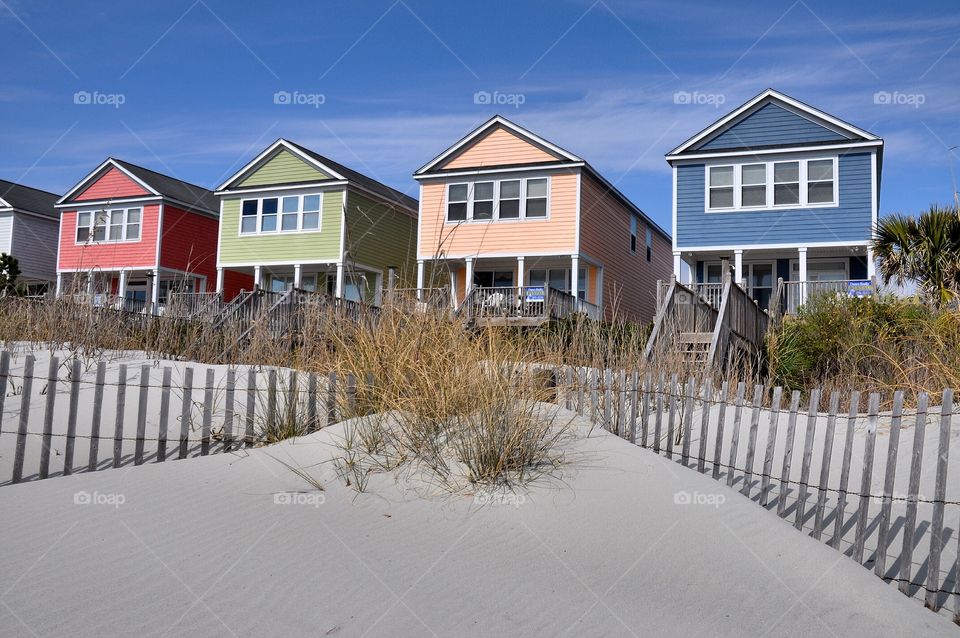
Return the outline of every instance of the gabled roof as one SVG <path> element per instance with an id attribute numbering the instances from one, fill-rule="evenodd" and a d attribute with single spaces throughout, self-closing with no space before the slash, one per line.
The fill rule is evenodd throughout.
<path id="1" fill-rule="evenodd" d="M 59 216 L 54 206 L 59 198 L 58 195 L 5 180 L 0 180 L 0 208 L 12 208 L 54 218 Z"/>
<path id="2" fill-rule="evenodd" d="M 533 144 L 542 148 L 556 157 L 560 162 L 584 162 L 581 158 L 516 124 L 498 114 L 494 116 L 476 128 L 419 169 L 414 173 L 415 177 L 429 172 L 440 163 L 456 154 L 488 131 L 498 127 L 503 127 Z"/>
<path id="3" fill-rule="evenodd" d="M 875 135 L 837 118 L 774 89 L 768 88 L 682 143 L 667 154 L 668 160 L 685 153 L 690 152 L 701 144 L 728 129 L 769 103 L 775 103 L 800 116 L 808 119 L 829 129 L 842 134 L 853 142 L 876 142 L 882 145 L 882 139 Z"/>
<path id="4" fill-rule="evenodd" d="M 215 189 L 219 192 L 227 190 L 236 182 L 265 160 L 273 156 L 278 149 L 285 149 L 337 180 L 344 181 L 412 211 L 418 211 L 418 200 L 342 164 L 291 141 L 280 138 Z M 269 184 L 257 188 L 269 188 Z"/>
<path id="5" fill-rule="evenodd" d="M 108 158 L 83 179 L 56 203 L 61 206 L 70 201 L 72 197 L 86 188 L 108 170 L 115 168 L 137 183 L 154 196 L 170 199 L 190 207 L 218 214 L 219 206 L 215 195 L 207 189 L 116 158 Z"/>

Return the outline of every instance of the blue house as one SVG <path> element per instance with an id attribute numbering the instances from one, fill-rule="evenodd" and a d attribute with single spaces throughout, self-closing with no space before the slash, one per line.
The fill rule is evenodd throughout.
<path id="1" fill-rule="evenodd" d="M 870 243 L 878 212 L 883 139 L 772 89 L 768 89 L 677 146 L 665 156 L 673 171 L 673 235 L 674 275 L 709 292 L 722 281 L 722 263 L 732 265 L 735 278 L 766 309 L 780 279 L 785 282 L 781 302 L 787 311 L 794 310 L 816 291 L 829 290 L 846 294 L 864 289 L 876 274 Z"/>

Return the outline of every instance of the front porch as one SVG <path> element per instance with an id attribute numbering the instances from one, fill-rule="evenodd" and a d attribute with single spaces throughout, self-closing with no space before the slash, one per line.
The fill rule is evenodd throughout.
<path id="1" fill-rule="evenodd" d="M 275 293 L 282 293 L 292 289 L 313 293 L 322 293 L 335 298 L 377 306 L 381 305 L 384 279 L 384 274 L 377 269 L 345 264 L 342 261 L 316 264 L 269 264 L 249 266 L 235 266 L 227 265 L 218 269 L 217 291 L 222 291 L 224 287 L 223 274 L 224 268 L 234 271 L 251 275 L 255 289 Z"/>
<path id="2" fill-rule="evenodd" d="M 164 268 L 156 269 L 132 268 L 128 269 L 64 272 L 58 272 L 56 287 L 58 297 L 100 308 L 110 308 L 134 313 L 163 314 L 171 297 L 177 293 L 203 293 L 208 291 L 207 276 Z"/>
<path id="3" fill-rule="evenodd" d="M 675 274 L 680 281 L 692 286 L 715 307 L 719 307 L 724 270 L 732 267 L 734 278 L 761 308 L 794 315 L 812 297 L 823 294 L 850 296 L 871 296 L 877 291 L 875 269 L 870 248 L 865 245 L 837 247 L 805 247 L 774 249 L 742 249 L 719 251 L 675 252 Z M 685 277 L 680 277 L 681 261 L 690 265 Z"/>

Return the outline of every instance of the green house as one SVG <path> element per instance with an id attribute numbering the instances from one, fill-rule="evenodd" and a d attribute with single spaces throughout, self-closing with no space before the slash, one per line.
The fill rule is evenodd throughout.
<path id="1" fill-rule="evenodd" d="M 223 280 L 234 272 L 253 277 L 253 286 L 272 291 L 283 291 L 293 287 L 376 305 L 380 304 L 385 286 L 400 288 L 413 286 L 417 228 L 418 200 L 288 140 L 278 140 L 216 189 L 221 202 L 217 265 L 217 291 L 231 286 Z"/>

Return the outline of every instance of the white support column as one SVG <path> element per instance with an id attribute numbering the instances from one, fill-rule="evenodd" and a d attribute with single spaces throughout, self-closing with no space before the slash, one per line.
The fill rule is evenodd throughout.
<path id="1" fill-rule="evenodd" d="M 807 271 L 807 248 L 803 247 L 798 249 L 799 256 L 798 263 L 799 271 L 800 291 L 799 304 L 805 304 L 807 297 L 807 280 L 808 276 Z"/>
<path id="2" fill-rule="evenodd" d="M 424 260 L 418 258 L 417 263 L 416 287 L 417 291 L 416 293 L 418 301 L 423 301 L 422 296 L 422 291 L 424 286 L 425 274 L 425 267 Z"/>
<path id="3" fill-rule="evenodd" d="M 579 283 L 579 255 L 573 254 L 575 255 L 571 255 L 571 275 L 570 280 L 571 284 L 571 293 L 574 297 L 578 297 Z"/>
<path id="4" fill-rule="evenodd" d="M 341 261 L 336 263 L 336 280 L 335 297 L 343 299 L 345 287 L 345 270 L 344 263 Z"/>
<path id="5" fill-rule="evenodd" d="M 151 312 L 154 314 L 159 314 L 159 303 L 160 281 L 160 269 L 155 269 L 153 271 L 151 297 Z"/>
<path id="6" fill-rule="evenodd" d="M 867 278 L 872 280 L 876 275 L 876 264 L 874 251 L 872 246 L 868 246 L 866 259 L 867 263 Z"/>
<path id="7" fill-rule="evenodd" d="M 469 295 L 473 287 L 474 266 L 474 262 L 473 258 L 465 258 L 466 265 L 465 274 L 465 295 Z"/>
<path id="8" fill-rule="evenodd" d="M 457 275 L 457 271 L 450 267 L 448 267 L 450 286 L 450 301 L 451 307 L 455 308 L 458 304 Z"/>
<path id="9" fill-rule="evenodd" d="M 743 249 L 736 249 L 734 252 L 734 281 L 739 285 L 743 286 L 744 282 L 743 257 Z"/>
<path id="10" fill-rule="evenodd" d="M 61 296 L 62 292 L 63 274 L 57 271 L 56 277 L 56 281 L 55 296 L 59 298 Z"/>
<path id="11" fill-rule="evenodd" d="M 679 281 L 681 281 L 682 262 L 681 253 L 677 251 L 673 253 L 673 264 L 674 262 L 673 273 L 674 277 Z"/>
<path id="12" fill-rule="evenodd" d="M 224 290 L 224 270 L 221 266 L 216 269 L 216 293 L 222 294 Z"/>
<path id="13" fill-rule="evenodd" d="M 117 292 L 118 302 L 118 307 L 121 308 L 125 307 L 125 303 L 127 288 L 128 274 L 125 269 L 120 269 L 119 275 Z"/>
<path id="14" fill-rule="evenodd" d="M 517 293 L 516 304 L 518 308 L 522 305 L 523 293 L 522 289 L 525 283 L 525 279 L 524 256 L 517 256 L 516 292 Z"/>
<path id="15" fill-rule="evenodd" d="M 262 268 L 259 264 L 254 267 L 254 289 L 260 288 L 262 284 Z"/>
<path id="16" fill-rule="evenodd" d="M 300 264 L 294 264 L 294 276 L 293 287 L 299 289 L 301 288 L 302 268 Z"/>

